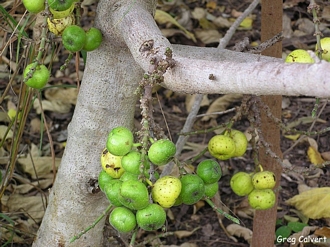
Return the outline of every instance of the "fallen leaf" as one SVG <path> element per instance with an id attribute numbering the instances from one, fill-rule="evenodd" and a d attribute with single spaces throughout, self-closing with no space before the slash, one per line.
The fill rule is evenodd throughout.
<path id="1" fill-rule="evenodd" d="M 284 135 L 284 137 L 290 140 L 296 141 L 300 136 L 300 134 L 296 134 L 294 135 Z"/>
<path id="2" fill-rule="evenodd" d="M 240 27 L 244 28 L 245 29 L 250 29 L 252 28 L 253 20 L 251 17 L 247 17 L 240 23 Z"/>
<path id="3" fill-rule="evenodd" d="M 330 218 L 330 212 L 329 208 L 330 202 L 330 187 L 323 187 L 321 188 L 316 188 L 305 191 L 297 195 L 286 201 L 287 204 L 295 207 L 299 210 L 306 216 L 312 219 Z"/>
<path id="4" fill-rule="evenodd" d="M 311 163 L 318 166 L 319 165 L 323 164 L 325 162 L 322 158 L 321 155 L 314 147 L 310 146 L 308 149 L 307 154 L 309 159 Z"/>
<path id="5" fill-rule="evenodd" d="M 206 30 L 202 29 L 196 29 L 195 32 L 196 37 L 202 41 L 205 44 L 217 43 L 223 37 L 221 33 L 217 30 L 211 29 Z"/>
<path id="6" fill-rule="evenodd" d="M 195 34 L 193 34 L 187 30 L 181 25 L 169 14 L 161 10 L 157 9 L 155 13 L 155 17 L 154 17 L 157 23 L 162 24 L 170 23 L 174 25 L 183 31 L 184 31 L 187 36 L 195 42 L 197 41 L 194 35 Z"/>
<path id="7" fill-rule="evenodd" d="M 185 106 L 188 113 L 190 113 L 192 107 L 195 101 L 195 99 L 197 95 L 195 94 L 191 95 L 186 95 L 185 102 Z M 203 95 L 202 102 L 201 100 L 200 107 L 207 106 L 210 104 L 210 100 L 208 99 L 207 95 Z"/>
<path id="8" fill-rule="evenodd" d="M 45 202 L 46 198 L 41 198 L 44 196 L 38 195 L 34 196 L 30 196 L 17 194 L 12 194 L 8 196 L 6 195 L 2 196 L 1 201 L 1 202 L 6 209 L 2 212 L 13 213 L 20 213 L 25 215 L 26 217 L 31 218 L 37 222 L 41 222 L 45 210 L 43 202 Z"/>
<path id="9" fill-rule="evenodd" d="M 315 230 L 314 234 L 318 236 L 327 237 L 325 238 L 330 238 L 330 227 L 324 227 L 320 228 L 316 230 Z"/>
<path id="10" fill-rule="evenodd" d="M 325 152 L 321 153 L 322 158 L 325 160 L 330 161 L 330 151 Z"/>
<path id="11" fill-rule="evenodd" d="M 216 114 L 211 115 L 211 114 L 212 113 L 225 111 L 228 107 L 228 106 L 234 102 L 241 100 L 242 96 L 241 94 L 227 94 L 218 98 L 211 104 L 206 113 L 206 114 L 210 114 L 210 115 L 207 115 L 202 118 L 202 121 L 207 121 L 211 118 L 217 118 L 218 115 Z"/>
<path id="12" fill-rule="evenodd" d="M 43 157 L 34 157 L 31 159 L 30 157 L 22 158 L 18 158 L 18 162 L 23 172 L 28 174 L 30 175 L 32 179 L 41 178 L 45 178 L 50 177 L 49 175 L 53 176 L 52 171 L 53 171 L 52 162 L 52 157 L 45 156 Z M 55 158 L 55 165 L 57 169 L 60 164 L 61 160 L 60 158 Z"/>
<path id="13" fill-rule="evenodd" d="M 0 125 L 0 142 L 5 136 L 5 140 L 10 139 L 13 137 L 13 133 L 11 129 L 10 128 L 8 132 L 8 126 L 2 125 Z"/>
<path id="14" fill-rule="evenodd" d="M 75 105 L 77 100 L 78 90 L 77 88 L 69 88 L 59 87 L 56 87 L 52 88 L 45 90 L 45 98 L 50 101 L 59 101 L 64 103 L 67 104 Z"/>
<path id="15" fill-rule="evenodd" d="M 226 229 L 231 236 L 235 236 L 239 238 L 244 238 L 249 244 L 252 240 L 252 231 L 249 229 L 245 227 L 235 224 L 231 224 L 227 226 Z"/>
<path id="16" fill-rule="evenodd" d="M 176 231 L 174 233 L 179 239 L 183 238 L 188 237 L 194 234 L 195 231 L 201 228 L 202 227 L 198 227 L 196 228 L 191 231 L 182 230 Z"/>
<path id="17" fill-rule="evenodd" d="M 41 108 L 39 100 L 35 100 L 33 104 L 34 109 L 36 110 L 37 114 L 40 114 L 42 110 L 40 109 L 42 109 L 45 111 L 50 111 L 58 113 L 66 113 L 70 112 L 71 108 L 71 104 L 65 103 L 66 102 L 56 101 L 43 100 L 41 101 L 42 105 L 42 108 Z"/>

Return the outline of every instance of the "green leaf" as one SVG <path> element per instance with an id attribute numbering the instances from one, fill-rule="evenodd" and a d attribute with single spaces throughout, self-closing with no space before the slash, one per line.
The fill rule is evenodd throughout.
<path id="1" fill-rule="evenodd" d="M 289 237 L 291 235 L 291 231 L 292 232 L 290 227 L 286 226 L 283 226 L 279 227 L 276 231 L 276 239 L 279 240 L 283 240 L 284 243 L 284 239 Z M 281 241 L 277 243 L 282 243 L 282 241 Z"/>
<path id="2" fill-rule="evenodd" d="M 290 222 L 289 221 L 288 226 L 292 231 L 297 233 L 298 232 L 302 231 L 302 229 L 306 226 L 307 226 L 309 225 L 304 223 L 298 222 Z"/>

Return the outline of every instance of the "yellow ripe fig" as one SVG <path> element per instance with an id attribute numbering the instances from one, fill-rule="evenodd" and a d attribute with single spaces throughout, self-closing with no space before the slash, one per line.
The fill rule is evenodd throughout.
<path id="1" fill-rule="evenodd" d="M 238 130 L 236 130 L 232 129 L 229 134 L 229 135 L 233 140 L 235 144 L 235 151 L 233 155 L 233 157 L 239 157 L 244 155 L 247 149 L 248 142 L 246 137 L 244 133 Z"/>
<path id="2" fill-rule="evenodd" d="M 50 11 L 53 16 L 54 19 L 57 19 L 64 18 L 70 15 L 73 11 L 75 7 L 75 4 L 72 4 L 69 8 L 63 11 L 59 11 L 52 8 L 49 8 Z"/>
<path id="3" fill-rule="evenodd" d="M 274 192 L 270 189 L 265 189 L 261 190 L 255 189 L 249 194 L 248 199 L 249 203 L 252 208 L 259 210 L 264 210 L 269 209 L 273 207 L 276 201 L 276 197 Z"/>
<path id="4" fill-rule="evenodd" d="M 330 62 L 330 37 L 325 37 L 320 40 L 322 51 L 323 49 L 322 55 L 322 59 L 326 60 L 326 61 Z M 317 51 L 317 44 L 315 48 Z"/>
<path id="5" fill-rule="evenodd" d="M 173 206 L 181 191 L 181 180 L 173 176 L 165 176 L 157 180 L 153 186 L 151 194 L 152 194 L 153 201 L 157 203 L 161 206 L 165 208 L 169 208 Z"/>
<path id="6" fill-rule="evenodd" d="M 208 145 L 208 149 L 211 155 L 216 158 L 222 160 L 226 160 L 234 156 L 235 150 L 235 142 L 229 136 L 223 135 L 217 135 L 213 137 L 209 141 Z"/>
<path id="7" fill-rule="evenodd" d="M 249 194 L 254 188 L 252 182 L 251 175 L 245 172 L 239 172 L 235 174 L 234 174 L 231 179 L 230 181 L 230 185 L 234 193 L 238 195 L 239 196 L 245 196 Z"/>
<path id="8" fill-rule="evenodd" d="M 75 18 L 73 14 L 63 18 L 57 19 L 53 19 L 47 18 L 47 22 L 49 31 L 53 33 L 58 36 L 62 35 L 62 33 L 66 27 L 67 27 L 74 24 L 75 22 Z"/>
<path id="9" fill-rule="evenodd" d="M 276 178 L 274 173 L 270 171 L 264 171 L 254 174 L 254 176 L 252 178 L 252 183 L 255 189 L 273 189 L 276 183 Z"/>
<path id="10" fill-rule="evenodd" d="M 116 156 L 112 154 L 105 148 L 102 153 L 101 158 L 101 163 L 103 170 L 113 178 L 120 178 L 121 176 L 125 171 L 122 166 L 121 163 L 122 156 Z"/>
<path id="11" fill-rule="evenodd" d="M 312 63 L 316 62 L 314 60 L 309 54 L 306 50 L 300 49 L 296 49 L 288 54 L 285 60 L 286 63 Z"/>

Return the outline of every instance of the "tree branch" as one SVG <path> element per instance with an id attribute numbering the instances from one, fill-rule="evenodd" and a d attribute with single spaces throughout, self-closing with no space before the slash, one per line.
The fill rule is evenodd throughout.
<path id="1" fill-rule="evenodd" d="M 126 11 L 120 7 L 116 9 L 117 14 L 113 16 L 112 22 L 106 24 L 115 29 L 114 33 L 119 34 L 130 50 L 135 60 L 145 71 L 149 70 L 151 58 L 162 57 L 167 47 L 173 48 L 173 57 L 176 63 L 175 67 L 168 71 L 164 76 L 164 86 L 174 91 L 189 93 L 212 94 L 216 93 L 221 94 L 233 93 L 265 95 L 304 95 L 322 97 L 330 97 L 330 64 L 324 61 L 314 64 L 285 64 L 282 59 L 270 58 L 265 56 L 235 52 L 227 50 L 218 50 L 215 48 L 203 48 L 187 46 L 171 45 L 167 39 L 163 37 L 152 16 L 142 4 L 134 6 L 134 11 Z M 150 49 L 143 49 L 144 45 L 147 41 L 152 41 L 153 45 Z M 117 24 L 114 28 L 113 23 Z"/>

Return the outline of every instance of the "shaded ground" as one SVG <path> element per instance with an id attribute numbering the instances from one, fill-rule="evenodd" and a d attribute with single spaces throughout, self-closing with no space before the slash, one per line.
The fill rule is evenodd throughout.
<path id="1" fill-rule="evenodd" d="M 224 35 L 227 29 L 226 25 L 249 5 L 249 1 L 194 1 L 190 0 L 180 4 L 163 4 L 159 8 L 169 13 L 177 19 L 183 27 L 195 34 L 197 38 L 196 44 L 174 26 L 167 23 L 160 26 L 171 42 L 188 45 L 209 46 L 217 47 L 219 38 Z M 200 203 L 194 206 L 183 206 L 173 207 L 168 214 L 167 228 L 166 232 L 156 232 L 170 235 L 160 239 L 162 244 L 179 246 L 184 243 L 191 247 L 196 246 L 249 246 L 248 242 L 242 237 L 235 237 L 236 241 L 225 234 L 219 223 L 216 213 L 207 205 Z M 313 187 L 330 187 L 330 182 L 329 178 L 330 172 L 329 166 L 319 169 L 312 165 L 306 153 L 310 144 L 306 140 L 291 148 L 295 141 L 288 137 L 281 136 L 281 148 L 284 153 L 284 159 L 294 166 L 282 176 L 279 202 L 278 219 L 284 221 L 284 216 L 298 217 L 284 202 L 298 193 L 297 187 L 299 179 L 304 178 L 303 184 Z M 246 199 L 234 195 L 229 186 L 230 177 L 237 171 L 245 171 L 250 172 L 254 170 L 254 163 L 251 157 L 252 151 L 250 147 L 248 151 L 243 157 L 220 162 L 223 172 L 223 176 L 219 182 L 221 201 L 216 198 L 215 203 L 239 218 L 242 226 L 252 230 L 252 222 L 253 212 L 248 206 Z M 308 1 L 284 1 L 284 30 L 283 51 L 287 52 L 296 48 L 314 49 L 315 39 L 313 35 L 314 30 L 311 24 L 312 17 L 307 11 Z M 172 139 L 177 140 L 188 113 L 187 106 L 191 101 L 185 95 L 173 93 L 168 90 L 160 88 L 155 95 L 155 119 L 165 131 L 169 128 Z M 310 116 L 314 106 L 315 99 L 306 97 L 284 97 L 282 121 L 286 124 L 292 124 L 294 128 L 301 130 L 307 130 L 313 121 Z M 74 104 L 71 104 L 69 111 L 65 113 L 59 113 L 50 109 L 45 112 L 50 125 L 56 156 L 60 158 L 63 152 L 63 143 L 66 139 L 66 129 L 74 111 Z M 28 125 L 23 135 L 21 152 L 27 152 L 22 148 L 32 144 L 39 145 L 42 139 L 45 155 L 49 154 L 49 142 L 47 136 L 40 137 L 40 126 L 34 131 L 33 119 L 40 119 L 40 115 L 33 108 L 28 117 Z M 238 30 L 228 45 L 229 49 L 244 38 L 248 37 L 251 45 L 260 43 L 260 8 L 256 8 L 251 17 L 252 24 L 243 29 Z M 53 64 L 53 74 L 58 76 L 52 79 L 51 84 L 63 83 L 75 86 L 75 62 L 70 63 L 65 73 L 58 73 L 59 68 L 64 62 L 67 56 L 64 51 L 60 51 L 59 56 L 60 60 Z M 181 157 L 182 161 L 188 159 L 199 153 L 215 133 L 210 132 L 204 134 L 192 135 Z M 229 112 L 204 121 L 199 117 L 194 126 L 194 130 L 205 130 L 227 121 L 234 116 L 234 112 Z M 312 131 L 319 131 L 330 126 L 330 107 L 324 107 Z M 329 152 L 330 142 L 329 134 L 311 136 L 316 142 L 320 153 Z M 96 4 L 86 6 L 82 21 L 86 27 L 92 25 Z M 228 99 L 220 102 L 221 106 L 216 107 L 216 111 L 223 111 L 240 105 L 240 100 Z M 220 96 L 210 94 L 201 109 L 200 114 L 205 113 Z M 13 246 L 30 246 L 32 238 L 23 232 L 28 231 L 35 232 L 35 229 L 28 229 L 21 227 L 22 233 L 18 234 L 28 243 Z M 245 117 L 235 123 L 234 128 L 244 131 L 248 129 L 249 123 Z M 329 222 L 325 219 L 311 220 L 307 223 L 312 226 L 330 226 Z M 18 184 L 24 183 L 18 177 L 30 177 L 25 173 L 16 169 L 17 177 L 11 183 Z M 138 243 L 155 234 L 141 231 L 138 235 Z M 324 11 L 323 32 L 329 35 L 327 28 L 330 19 Z M 118 236 L 109 225 L 105 227 L 105 236 Z M 19 84 L 8 93 L 14 101 L 19 89 Z M 0 81 L 0 92 L 3 93 L 8 81 L 2 77 Z M 120 237 L 112 237 L 106 246 L 111 246 L 114 240 L 125 246 Z M 14 221 L 26 220 L 26 216 L 13 216 Z M 197 13 L 204 10 L 205 18 L 196 17 Z M 136 115 L 137 128 L 140 117 L 138 105 Z M 221 220 L 225 227 L 232 223 L 226 219 Z M 5 194 L 10 195 L 14 191 L 11 186 Z M 6 111 L 9 105 L 4 103 L 0 106 Z M 1 212 L 5 212 L 7 208 L 2 204 Z M 36 194 L 33 189 L 25 195 Z M 159 246 L 160 242 L 153 242 L 152 246 Z M 82 60 L 78 69 L 83 70 Z M 329 3 L 324 3 L 323 7 L 329 7 Z M 6 143 L 5 149 L 9 147 L 11 143 Z M 1 169 L 6 168 L 1 162 Z M 220 17 L 217 23 L 213 20 Z M 49 187 L 45 186 L 45 194 Z"/>

